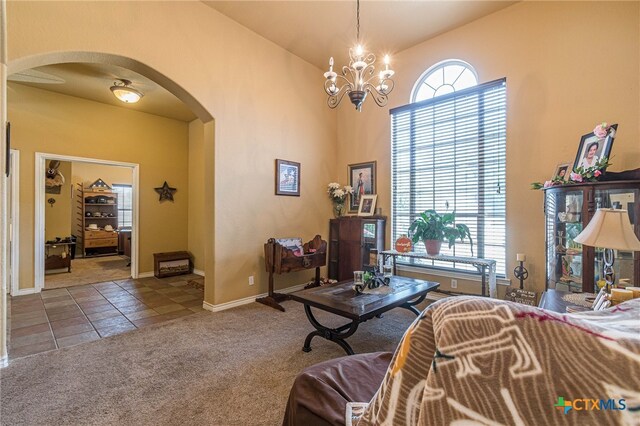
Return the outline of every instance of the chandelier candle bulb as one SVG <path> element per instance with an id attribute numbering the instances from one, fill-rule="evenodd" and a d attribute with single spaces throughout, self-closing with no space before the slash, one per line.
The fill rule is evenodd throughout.
<path id="1" fill-rule="evenodd" d="M 518 253 L 517 256 L 517 261 L 522 262 L 526 261 L 526 255 L 523 253 Z"/>

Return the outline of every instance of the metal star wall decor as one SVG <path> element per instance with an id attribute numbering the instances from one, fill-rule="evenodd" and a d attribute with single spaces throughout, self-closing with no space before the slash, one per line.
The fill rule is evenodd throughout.
<path id="1" fill-rule="evenodd" d="M 159 201 L 161 202 L 164 200 L 174 201 L 173 194 L 178 190 L 175 188 L 170 187 L 166 181 L 165 181 L 162 187 L 154 188 L 155 190 L 159 195 Z"/>

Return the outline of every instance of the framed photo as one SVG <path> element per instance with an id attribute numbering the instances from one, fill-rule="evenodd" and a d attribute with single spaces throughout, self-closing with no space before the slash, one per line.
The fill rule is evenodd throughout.
<path id="1" fill-rule="evenodd" d="M 553 175 L 551 179 L 555 179 L 557 177 L 561 178 L 563 181 L 567 181 L 569 177 L 571 170 L 571 163 L 562 163 L 557 165 Z"/>
<path id="2" fill-rule="evenodd" d="M 611 149 L 617 129 L 618 124 L 613 124 L 610 129 L 606 137 L 602 139 L 599 138 L 592 132 L 582 136 L 576 157 L 573 166 L 573 171 L 579 167 L 588 168 L 594 166 L 597 161 L 604 157 L 610 158 Z"/>
<path id="3" fill-rule="evenodd" d="M 349 207 L 349 211 L 353 213 L 359 211 L 362 196 L 367 195 L 371 195 L 376 193 L 376 161 L 368 162 L 348 165 L 349 184 L 353 189 L 354 193 L 350 196 Z"/>
<path id="4" fill-rule="evenodd" d="M 275 186 L 275 195 L 300 196 L 300 173 L 301 167 L 300 163 L 278 159 L 276 159 Z"/>
<path id="5" fill-rule="evenodd" d="M 358 211 L 358 216 L 373 216 L 374 214 L 376 201 L 377 199 L 377 195 L 362 195 L 360 198 L 360 203 Z"/>

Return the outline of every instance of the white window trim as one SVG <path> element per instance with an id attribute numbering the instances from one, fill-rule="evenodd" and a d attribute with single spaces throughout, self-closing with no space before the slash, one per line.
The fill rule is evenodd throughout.
<path id="1" fill-rule="evenodd" d="M 460 65 L 465 67 L 469 69 L 474 75 L 476 79 L 477 84 L 479 84 L 479 78 L 477 73 L 474 67 L 470 64 L 465 61 L 458 59 L 446 59 L 435 64 L 430 67 L 420 75 L 413 87 L 410 97 L 410 103 L 416 102 L 415 98 L 421 86 L 424 82 L 427 76 L 435 70 L 443 66 L 450 65 Z"/>

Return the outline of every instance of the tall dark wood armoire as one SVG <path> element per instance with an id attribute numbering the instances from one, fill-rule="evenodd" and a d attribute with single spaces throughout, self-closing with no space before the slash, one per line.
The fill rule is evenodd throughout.
<path id="1" fill-rule="evenodd" d="M 361 217 L 355 216 L 345 216 L 330 220 L 329 261 L 328 272 L 329 278 L 340 281 L 352 279 L 354 271 L 367 269 L 371 262 L 370 253 L 373 248 L 379 252 L 384 249 L 386 217 L 382 216 Z"/>

